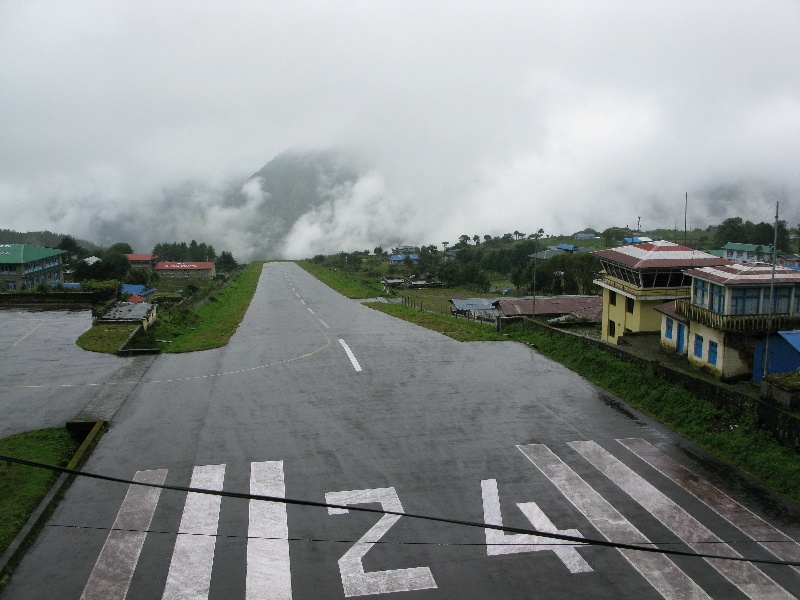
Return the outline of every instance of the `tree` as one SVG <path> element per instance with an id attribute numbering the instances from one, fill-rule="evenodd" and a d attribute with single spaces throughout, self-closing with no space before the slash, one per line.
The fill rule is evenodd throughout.
<path id="1" fill-rule="evenodd" d="M 718 227 L 714 236 L 714 242 L 717 248 L 722 248 L 728 243 L 747 243 L 747 229 L 741 217 L 731 217 L 723 221 Z"/>
<path id="2" fill-rule="evenodd" d="M 373 251 L 375 255 L 375 256 L 382 257 L 383 255 L 383 250 L 381 246 L 376 246 Z"/>
<path id="3" fill-rule="evenodd" d="M 88 251 L 86 250 L 77 243 L 75 239 L 70 236 L 65 236 L 59 243 L 56 248 L 67 252 L 68 257 L 84 258 L 88 255 Z"/>
<path id="4" fill-rule="evenodd" d="M 221 272 L 231 272 L 237 268 L 238 264 L 229 251 L 223 251 L 219 256 L 217 260 L 215 265 L 217 270 Z"/>
<path id="5" fill-rule="evenodd" d="M 480 244 L 480 238 L 477 234 L 475 235 L 474 235 L 472 239 L 476 246 Z"/>
<path id="6" fill-rule="evenodd" d="M 108 248 L 106 252 L 114 252 L 122 254 L 134 254 L 132 247 L 128 243 L 120 242 L 117 243 L 113 244 Z"/>

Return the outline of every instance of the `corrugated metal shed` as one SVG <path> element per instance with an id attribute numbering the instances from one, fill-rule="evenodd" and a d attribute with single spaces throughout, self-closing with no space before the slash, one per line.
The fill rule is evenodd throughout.
<path id="1" fill-rule="evenodd" d="M 585 318 L 595 322 L 602 318 L 602 296 L 589 296 L 567 295 L 553 297 L 545 296 L 536 298 L 535 307 L 533 298 L 505 299 L 498 300 L 494 304 L 499 308 L 500 314 L 507 317 L 522 316 L 533 316 L 549 318 L 571 315 L 580 318 Z"/>

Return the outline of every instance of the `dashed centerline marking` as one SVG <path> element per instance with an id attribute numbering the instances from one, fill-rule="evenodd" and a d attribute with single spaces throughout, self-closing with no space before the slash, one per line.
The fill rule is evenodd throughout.
<path id="1" fill-rule="evenodd" d="M 307 308 L 307 309 L 311 314 L 315 314 L 313 310 L 311 308 Z"/>
<path id="2" fill-rule="evenodd" d="M 363 370 L 349 347 L 343 339 L 338 340 L 342 346 L 347 354 L 356 372 L 359 372 Z"/>
<path id="3" fill-rule="evenodd" d="M 323 319 L 318 319 L 318 320 L 325 328 L 329 328 L 329 325 L 322 320 Z"/>

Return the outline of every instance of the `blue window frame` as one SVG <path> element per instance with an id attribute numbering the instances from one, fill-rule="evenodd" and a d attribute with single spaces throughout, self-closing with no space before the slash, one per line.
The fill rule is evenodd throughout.
<path id="1" fill-rule="evenodd" d="M 708 363 L 711 365 L 716 366 L 717 362 L 718 347 L 718 343 L 714 341 L 709 341 L 708 356 Z"/>
<path id="2" fill-rule="evenodd" d="M 695 278 L 693 288 L 693 304 L 707 309 L 708 289 L 708 282 Z"/>
<path id="3" fill-rule="evenodd" d="M 710 287 L 710 305 L 709 309 L 713 312 L 719 314 L 725 314 L 725 288 L 719 285 L 711 284 Z"/>
<path id="4" fill-rule="evenodd" d="M 694 345 L 694 354 L 696 358 L 702 358 L 703 354 L 703 344 L 704 340 L 702 336 L 695 334 Z"/>
<path id="5" fill-rule="evenodd" d="M 752 287 L 750 288 L 734 288 L 731 300 L 731 314 L 759 314 L 761 289 Z"/>
<path id="6" fill-rule="evenodd" d="M 776 314 L 788 314 L 790 306 L 792 288 L 787 286 L 774 287 L 774 300 L 772 304 L 772 311 Z M 765 298 L 769 299 L 769 288 L 765 292 Z M 767 302 L 764 303 L 768 306 Z"/>
<path id="7" fill-rule="evenodd" d="M 672 318 L 667 318 L 665 328 L 665 337 L 668 339 L 673 339 L 673 324 L 674 322 Z"/>

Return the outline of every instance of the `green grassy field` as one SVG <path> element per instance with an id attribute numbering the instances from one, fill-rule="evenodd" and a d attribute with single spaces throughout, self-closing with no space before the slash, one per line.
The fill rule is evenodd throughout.
<path id="1" fill-rule="evenodd" d="M 296 264 L 333 289 L 349 298 L 367 298 L 385 295 L 380 280 L 380 275 L 369 276 L 362 272 L 352 272 L 328 267 L 308 261 L 297 261 Z"/>
<path id="2" fill-rule="evenodd" d="M 0 554 L 3 553 L 49 489 L 57 475 L 49 471 L 10 463 L 0 463 Z M 63 466 L 70 461 L 78 446 L 72 439 L 64 428 L 31 431 L 0 439 L 0 454 L 54 465 Z"/>
<path id="3" fill-rule="evenodd" d="M 91 351 L 115 354 L 122 343 L 125 342 L 136 327 L 134 324 L 99 324 L 92 327 L 81 335 L 76 341 L 77 345 L 86 350 Z"/>
<path id="4" fill-rule="evenodd" d="M 263 263 L 255 262 L 249 264 L 230 284 L 215 295 L 212 299 L 196 310 L 182 309 L 172 307 L 159 311 L 155 324 L 135 343 L 133 347 L 150 348 L 157 347 L 168 353 L 178 353 L 203 350 L 224 346 L 236 330 L 241 322 L 255 292 L 262 269 Z"/>

